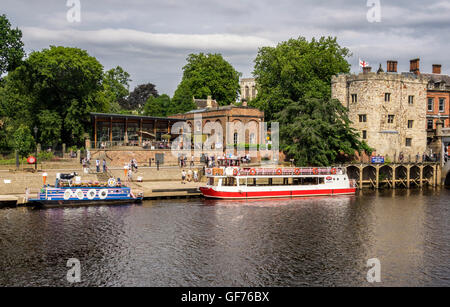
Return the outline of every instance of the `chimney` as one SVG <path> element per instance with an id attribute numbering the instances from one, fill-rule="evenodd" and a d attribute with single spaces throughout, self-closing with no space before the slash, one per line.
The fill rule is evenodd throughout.
<path id="1" fill-rule="evenodd" d="M 419 58 L 415 58 L 417 59 L 410 60 L 410 72 L 415 73 L 413 74 L 419 75 L 420 73 L 419 64 L 420 60 Z"/>
<path id="2" fill-rule="evenodd" d="M 363 74 L 367 74 L 367 73 L 371 72 L 371 67 L 369 66 L 365 67 L 363 67 Z"/>
<path id="3" fill-rule="evenodd" d="M 212 108 L 212 96 L 207 96 L 207 108 Z"/>
<path id="4" fill-rule="evenodd" d="M 432 73 L 435 74 L 441 74 L 441 64 L 433 64 L 432 67 Z"/>
<path id="5" fill-rule="evenodd" d="M 387 72 L 390 73 L 397 73 L 397 66 L 398 62 L 397 61 L 389 60 L 387 62 Z"/>

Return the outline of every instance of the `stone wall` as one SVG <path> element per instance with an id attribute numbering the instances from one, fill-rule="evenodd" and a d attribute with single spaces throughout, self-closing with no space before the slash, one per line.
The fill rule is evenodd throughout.
<path id="1" fill-rule="evenodd" d="M 426 150 L 427 143 L 426 116 L 427 78 L 410 74 L 406 75 L 391 73 L 362 73 L 358 75 L 341 74 L 332 78 L 332 97 L 337 99 L 349 109 L 349 117 L 352 122 L 352 126 L 361 133 L 366 130 L 367 135 L 366 142 L 375 149 L 377 154 L 393 157 L 401 152 L 406 156 L 410 155 L 423 154 Z M 366 122 L 360 122 L 359 115 L 366 115 Z M 393 123 L 389 123 L 387 115 L 394 115 Z M 390 93 L 390 101 L 385 101 L 385 93 Z M 407 147 L 406 138 L 411 138 L 411 145 Z M 413 103 L 409 103 L 409 96 L 413 96 Z M 408 123 L 412 120 L 412 128 L 408 128 Z M 357 97 L 352 97 L 355 93 Z"/>

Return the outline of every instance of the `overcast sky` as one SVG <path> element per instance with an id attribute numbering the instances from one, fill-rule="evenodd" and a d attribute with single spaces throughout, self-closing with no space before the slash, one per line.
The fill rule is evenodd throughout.
<path id="1" fill-rule="evenodd" d="M 67 0 L 0 0 L 0 14 L 6 14 L 14 26 L 18 26 L 23 32 L 23 39 L 27 53 L 53 45 L 74 46 L 85 49 L 102 63 L 106 70 L 119 65 L 131 74 L 132 87 L 138 84 L 149 82 L 155 83 L 160 94 L 165 93 L 172 95 L 181 78 L 186 56 L 190 53 L 206 52 L 221 53 L 245 77 L 251 77 L 255 58 L 258 48 L 264 46 L 273 46 L 292 37 L 304 36 L 308 38 L 324 36 L 337 36 L 339 43 L 352 51 L 353 57 L 349 59 L 354 72 L 358 72 L 358 58 L 368 61 L 376 71 L 380 62 L 385 70 L 387 59 L 399 60 L 399 71 L 409 71 L 409 59 L 421 57 L 421 72 L 431 72 L 431 64 L 443 64 L 443 73 L 450 73 L 450 1 L 386 0 L 369 0 L 370 3 L 380 2 L 380 22 L 368 22 L 367 11 L 375 12 L 368 4 L 367 0 L 302 1 L 298 0 L 148 0 L 81 0 L 81 21 L 70 23 L 67 18 Z M 376 20 L 378 15 L 371 14 Z"/>

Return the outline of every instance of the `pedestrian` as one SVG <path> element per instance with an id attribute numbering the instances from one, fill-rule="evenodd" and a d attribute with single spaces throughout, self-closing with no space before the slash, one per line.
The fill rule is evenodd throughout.
<path id="1" fill-rule="evenodd" d="M 127 170 L 128 181 L 131 182 L 133 181 L 132 174 L 132 168 L 131 164 L 128 164 L 127 166 L 128 172 Z"/>
<path id="2" fill-rule="evenodd" d="M 196 168 L 193 173 L 194 182 L 198 182 L 198 171 Z"/>
<path id="3" fill-rule="evenodd" d="M 102 163 L 103 165 L 103 171 L 105 174 L 107 170 L 106 161 L 104 158 Z"/>
<path id="4" fill-rule="evenodd" d="M 158 158 L 156 161 L 157 171 L 159 171 L 160 160 Z"/>
<path id="5" fill-rule="evenodd" d="M 420 156 L 418 152 L 416 155 L 416 163 L 420 162 L 419 161 L 419 158 Z"/>
<path id="6" fill-rule="evenodd" d="M 194 157 L 192 154 L 191 157 L 190 167 L 193 167 L 194 165 Z"/>
<path id="7" fill-rule="evenodd" d="M 100 161 L 97 157 L 96 162 L 96 172 L 99 173 L 100 171 Z"/>
<path id="8" fill-rule="evenodd" d="M 192 180 L 193 173 L 191 169 L 189 169 L 187 173 L 187 181 L 189 182 L 193 181 Z"/>
<path id="9" fill-rule="evenodd" d="M 138 171 L 138 165 L 137 160 L 133 158 L 133 165 L 136 172 Z"/>
<path id="10" fill-rule="evenodd" d="M 181 173 L 182 183 L 183 184 L 185 184 L 186 174 L 185 170 L 183 169 Z"/>

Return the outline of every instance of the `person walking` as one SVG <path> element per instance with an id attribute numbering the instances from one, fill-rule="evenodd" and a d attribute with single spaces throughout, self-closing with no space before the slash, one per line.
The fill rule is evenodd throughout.
<path id="1" fill-rule="evenodd" d="M 182 183 L 183 184 L 185 184 L 186 177 L 186 173 L 184 169 L 183 169 L 181 173 Z"/>
<path id="2" fill-rule="evenodd" d="M 104 158 L 102 163 L 103 165 L 103 172 L 106 173 L 107 171 L 106 161 Z"/>
<path id="3" fill-rule="evenodd" d="M 196 168 L 193 173 L 194 182 L 198 182 L 198 171 Z"/>
<path id="4" fill-rule="evenodd" d="M 99 173 L 100 171 L 100 161 L 97 157 L 96 162 L 96 172 Z"/>
<path id="5" fill-rule="evenodd" d="M 193 173 L 191 169 L 189 169 L 187 173 L 187 181 L 189 182 L 193 181 L 192 180 Z"/>
<path id="6" fill-rule="evenodd" d="M 194 155 L 191 155 L 191 158 L 190 167 L 193 167 L 194 165 Z"/>

